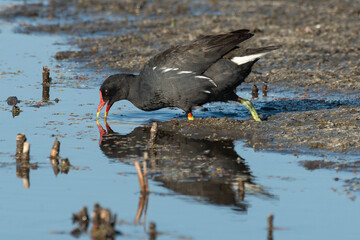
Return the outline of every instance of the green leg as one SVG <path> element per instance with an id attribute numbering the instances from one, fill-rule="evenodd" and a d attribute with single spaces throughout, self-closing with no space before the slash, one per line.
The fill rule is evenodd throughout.
<path id="1" fill-rule="evenodd" d="M 258 115 L 253 105 L 250 100 L 247 100 L 239 97 L 237 101 L 242 104 L 249 110 L 253 117 L 255 121 L 261 121 L 261 120 Z"/>

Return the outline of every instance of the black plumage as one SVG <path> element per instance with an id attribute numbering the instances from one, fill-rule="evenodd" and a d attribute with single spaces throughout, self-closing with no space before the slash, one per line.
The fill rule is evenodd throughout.
<path id="1" fill-rule="evenodd" d="M 238 46 L 238 44 L 254 36 L 249 30 L 243 29 L 223 34 L 207 36 L 187 44 L 178 46 L 168 49 L 149 60 L 141 71 L 139 75 L 127 74 L 118 74 L 112 75 L 105 80 L 100 89 L 100 95 L 101 99 L 98 109 L 98 116 L 104 104 L 108 103 L 105 115 L 106 117 L 111 106 L 117 101 L 125 99 L 131 102 L 140 109 L 147 111 L 155 110 L 167 107 L 177 107 L 183 110 L 188 114 L 188 118 L 192 119 L 191 111 L 193 106 L 200 106 L 208 102 L 219 101 L 237 101 L 245 105 L 251 112 L 255 120 L 260 120 L 255 110 L 250 101 L 238 97 L 235 92 L 237 86 L 241 84 L 249 74 L 254 63 L 262 56 L 278 47 L 274 46 L 258 48 L 248 49 Z"/>

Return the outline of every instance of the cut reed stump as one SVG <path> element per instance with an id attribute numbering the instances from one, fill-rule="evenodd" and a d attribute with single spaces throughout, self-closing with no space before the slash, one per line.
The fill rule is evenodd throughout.
<path id="1" fill-rule="evenodd" d="M 23 179 L 24 188 L 29 188 L 30 186 L 30 169 L 37 169 L 37 165 L 35 164 L 30 164 L 30 143 L 26 141 L 26 137 L 24 133 L 18 133 L 16 139 L 16 176 Z"/>
<path id="2" fill-rule="evenodd" d="M 50 152 L 50 161 L 53 168 L 53 170 L 56 177 L 60 171 L 59 160 L 58 161 L 59 157 L 60 145 L 60 141 L 56 138 L 54 142 L 53 146 Z"/>
<path id="3" fill-rule="evenodd" d="M 60 141 L 58 141 L 57 137 L 54 142 L 53 146 L 50 153 L 50 158 L 57 158 L 55 159 L 59 158 L 60 145 Z"/>
<path id="4" fill-rule="evenodd" d="M 273 240 L 273 229 L 274 231 L 273 223 L 274 215 L 270 214 L 267 219 L 268 221 L 268 228 L 267 226 L 268 234 L 267 239 L 269 240 Z"/>
<path id="5" fill-rule="evenodd" d="M 263 96 L 266 97 L 268 92 L 268 85 L 267 84 L 263 84 L 262 88 Z"/>
<path id="6" fill-rule="evenodd" d="M 51 80 L 50 75 L 50 69 L 46 66 L 44 66 L 42 71 L 43 83 L 42 100 L 45 101 L 49 101 L 50 95 L 50 84 Z"/>
<path id="7" fill-rule="evenodd" d="M 16 138 L 16 158 L 20 158 L 23 152 L 23 147 L 25 140 L 26 142 L 26 137 L 24 133 L 19 133 Z"/>
<path id="8" fill-rule="evenodd" d="M 253 85 L 252 92 L 252 99 L 257 99 L 258 97 L 258 92 L 259 90 L 257 86 L 255 85 Z"/>

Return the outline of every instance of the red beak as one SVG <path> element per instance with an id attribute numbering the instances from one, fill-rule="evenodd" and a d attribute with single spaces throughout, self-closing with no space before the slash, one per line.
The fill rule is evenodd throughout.
<path id="1" fill-rule="evenodd" d="M 99 91 L 100 95 L 100 101 L 97 111 L 97 118 L 98 118 L 101 111 L 105 104 L 109 102 L 108 101 L 106 102 L 104 101 L 102 95 L 101 91 Z M 110 108 L 108 104 L 105 114 L 105 118 L 106 118 L 109 110 Z"/>

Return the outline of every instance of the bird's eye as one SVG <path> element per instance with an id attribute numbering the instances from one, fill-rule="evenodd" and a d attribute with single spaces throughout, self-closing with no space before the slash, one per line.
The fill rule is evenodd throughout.
<path id="1" fill-rule="evenodd" d="M 108 95 L 109 93 L 109 92 L 106 88 L 104 91 L 105 95 Z"/>

